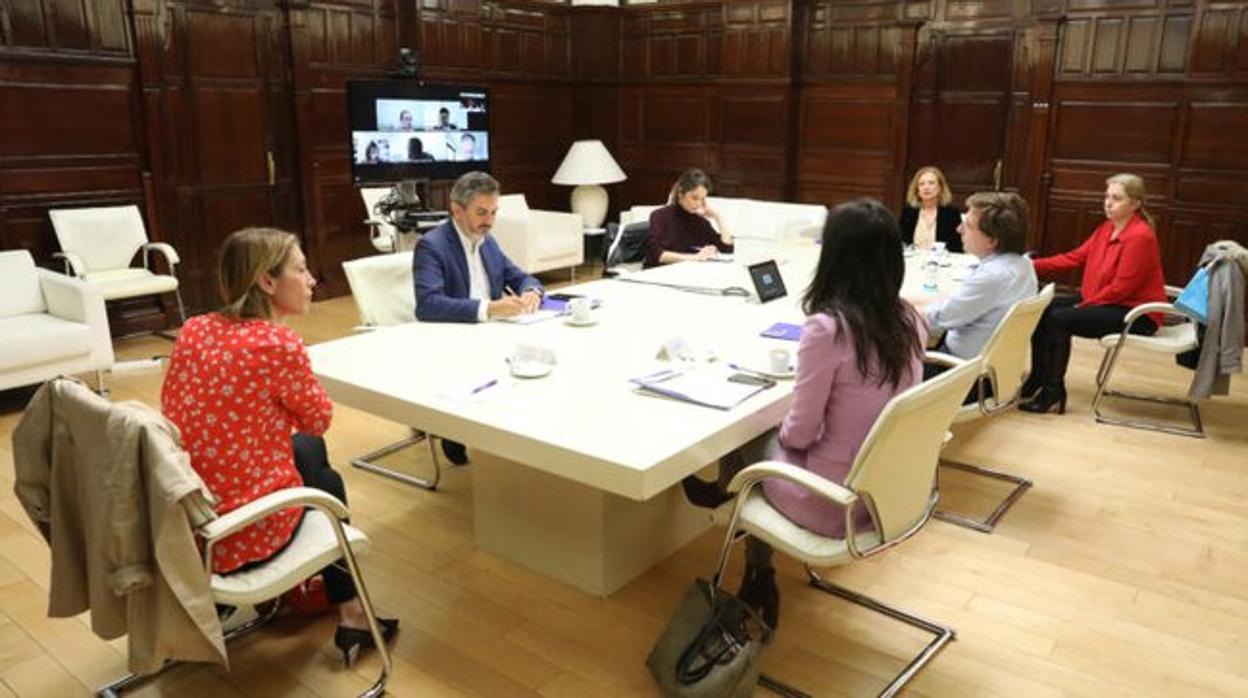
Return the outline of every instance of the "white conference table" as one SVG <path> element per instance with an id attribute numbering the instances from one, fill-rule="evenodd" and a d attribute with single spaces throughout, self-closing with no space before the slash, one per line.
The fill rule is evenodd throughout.
<path id="1" fill-rule="evenodd" d="M 696 348 L 713 350 L 719 363 L 736 362 L 765 367 L 767 350 L 781 345 L 796 354 L 797 343 L 760 337 L 759 333 L 777 321 L 801 324 L 800 297 L 809 281 L 820 248 L 807 240 L 784 244 L 740 241 L 735 262 L 684 263 L 640 272 L 633 279 L 712 287 L 752 287 L 745 265 L 763 259 L 777 259 L 790 295 L 766 304 L 740 297 L 703 295 L 606 279 L 559 290 L 602 299 L 595 324 L 576 328 L 557 318 L 527 325 L 503 322 L 468 324 L 412 322 L 309 347 L 313 368 L 334 401 L 462 443 L 496 457 L 473 459 L 474 537 L 481 548 L 598 595 L 607 596 L 708 528 L 707 512 L 688 506 L 675 483 L 780 423 L 791 402 L 792 381 L 782 381 L 725 411 L 639 393 L 629 380 L 664 366 L 655 356 L 667 340 L 682 335 Z M 534 379 L 511 378 L 505 360 L 518 343 L 540 344 L 555 351 L 558 365 L 550 375 Z M 942 272 L 942 287 L 952 284 L 950 271 L 965 262 L 959 258 Z M 498 384 L 472 395 L 471 389 L 493 380 Z M 921 274 L 907 273 L 907 288 Z M 908 267 L 918 268 L 919 260 L 908 257 Z"/>

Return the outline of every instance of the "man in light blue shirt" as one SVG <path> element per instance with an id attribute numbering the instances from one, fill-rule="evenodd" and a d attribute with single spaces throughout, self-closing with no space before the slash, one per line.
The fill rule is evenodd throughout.
<path id="1" fill-rule="evenodd" d="M 1031 261 L 1023 256 L 1028 234 L 1028 209 L 1025 201 L 1018 194 L 1002 192 L 980 192 L 967 199 L 967 213 L 958 229 L 966 252 L 979 257 L 980 262 L 960 287 L 947 296 L 910 297 L 910 301 L 921 310 L 931 327 L 946 330 L 939 349 L 961 358 L 971 358 L 979 354 L 1002 318 L 1012 305 L 1037 293 L 1037 278 Z"/>

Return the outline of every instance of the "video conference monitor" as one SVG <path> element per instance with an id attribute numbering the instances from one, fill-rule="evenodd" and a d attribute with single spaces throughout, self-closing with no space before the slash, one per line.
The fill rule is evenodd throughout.
<path id="1" fill-rule="evenodd" d="M 348 120 L 351 133 L 353 179 L 355 183 L 390 182 L 414 178 L 451 179 L 471 170 L 489 171 L 490 137 L 488 122 L 488 91 L 482 87 L 447 85 L 423 85 L 413 80 L 355 80 L 347 82 Z"/>

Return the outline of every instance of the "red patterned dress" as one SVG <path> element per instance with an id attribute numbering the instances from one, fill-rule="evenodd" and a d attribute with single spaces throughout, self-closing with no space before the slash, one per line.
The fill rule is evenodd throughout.
<path id="1" fill-rule="evenodd" d="M 294 431 L 320 436 L 330 425 L 333 405 L 311 371 L 310 361 L 302 341 L 292 329 L 264 320 L 233 320 L 215 312 L 190 318 L 179 332 L 161 394 L 162 412 L 178 427 L 193 466 L 220 501 L 217 512 L 223 514 L 274 491 L 304 484 L 295 466 L 291 439 Z M 219 573 L 227 573 L 247 563 L 272 557 L 291 538 L 303 512 L 299 507 L 279 511 L 215 544 L 213 567 Z"/>

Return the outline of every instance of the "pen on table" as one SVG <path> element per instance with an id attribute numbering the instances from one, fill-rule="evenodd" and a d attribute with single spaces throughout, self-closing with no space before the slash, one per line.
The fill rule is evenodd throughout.
<path id="1" fill-rule="evenodd" d="M 499 380 L 495 379 L 491 379 L 485 383 L 472 389 L 469 394 L 471 395 L 475 395 L 497 384 Z"/>

